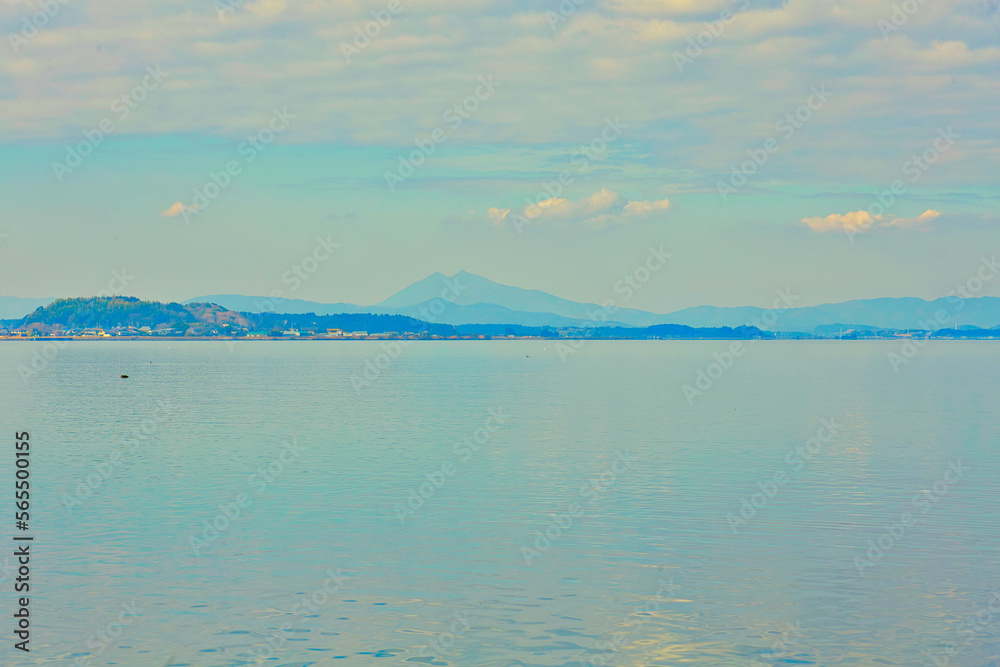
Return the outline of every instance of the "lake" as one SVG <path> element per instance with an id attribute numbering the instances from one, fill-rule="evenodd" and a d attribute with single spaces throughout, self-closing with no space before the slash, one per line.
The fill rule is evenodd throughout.
<path id="1" fill-rule="evenodd" d="M 1000 345 L 991 342 L 931 341 L 894 369 L 887 358 L 901 347 L 892 341 L 744 341 L 734 349 L 729 341 L 591 341 L 575 349 L 534 341 L 308 342 L 72 342 L 60 348 L 25 342 L 0 343 L 1 420 L 8 433 L 30 431 L 32 488 L 31 654 L 17 655 L 8 629 L 4 665 L 449 665 L 721 665 L 1000 665 Z M 6 609 L 13 613 L 13 569 L 8 556 L 3 573 Z M 13 483 L 13 441 L 4 468 Z"/>

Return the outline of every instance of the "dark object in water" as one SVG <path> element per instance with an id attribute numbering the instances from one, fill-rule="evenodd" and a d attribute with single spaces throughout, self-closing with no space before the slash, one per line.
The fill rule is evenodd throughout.
<path id="1" fill-rule="evenodd" d="M 121 378 L 125 379 L 130 377 L 129 376 L 124 374 L 123 375 L 122 373 Z"/>

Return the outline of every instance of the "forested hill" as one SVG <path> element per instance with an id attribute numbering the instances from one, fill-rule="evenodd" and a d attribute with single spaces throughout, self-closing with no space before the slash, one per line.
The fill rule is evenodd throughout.
<path id="1" fill-rule="evenodd" d="M 616 327 L 596 326 L 568 327 L 530 326 L 514 324 L 473 324 L 453 325 L 423 321 L 409 316 L 394 314 L 346 313 L 328 315 L 273 313 L 238 313 L 210 303 L 166 303 L 142 300 L 135 297 L 61 298 L 46 306 L 40 307 L 21 320 L 13 322 L 12 329 L 36 335 L 181 336 L 224 336 L 239 337 L 326 336 L 331 329 L 362 335 L 382 335 L 415 338 L 485 337 L 592 338 L 615 339 L 728 339 L 773 338 L 775 334 L 752 327 L 721 327 L 700 329 L 682 325 L 664 324 L 647 327 Z"/>
<path id="2" fill-rule="evenodd" d="M 194 324 L 227 324 L 241 328 L 247 326 L 247 319 L 241 315 L 212 304 L 201 303 L 193 304 L 165 303 L 141 300 L 135 297 L 115 296 L 111 297 L 72 298 L 58 299 L 49 305 L 38 308 L 19 322 L 23 327 L 38 323 L 47 326 L 59 325 L 66 329 L 85 328 L 99 328 L 108 329 L 146 326 L 153 328 L 164 325 L 176 328 L 187 327 Z"/>

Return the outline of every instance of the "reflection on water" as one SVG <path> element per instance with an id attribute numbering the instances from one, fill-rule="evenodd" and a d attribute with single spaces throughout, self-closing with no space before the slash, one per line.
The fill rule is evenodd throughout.
<path id="1" fill-rule="evenodd" d="M 350 380 L 382 351 L 368 342 L 222 343 L 72 343 L 37 377 L 22 383 L 15 369 L 31 360 L 31 343 L 0 344 L 4 425 L 32 431 L 36 545 L 32 653 L 3 664 L 174 665 L 178 666 L 383 664 L 443 665 L 994 665 L 1000 657 L 1000 578 L 998 403 L 999 346 L 993 343 L 933 342 L 896 374 L 885 359 L 893 344 L 877 342 L 756 342 L 691 405 L 680 389 L 729 345 L 724 342 L 589 342 L 563 363 L 549 342 L 414 343 L 368 386 L 355 391 Z"/>

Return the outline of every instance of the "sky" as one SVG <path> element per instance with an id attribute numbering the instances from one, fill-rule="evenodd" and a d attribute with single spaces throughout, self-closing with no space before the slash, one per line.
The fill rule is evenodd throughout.
<path id="1" fill-rule="evenodd" d="M 792 290 L 800 306 L 886 296 L 941 297 L 969 279 L 998 250 L 1000 147 L 1000 0 L 787 0 L 427 0 L 319 1 L 269 0 L 0 0 L 0 295 L 31 297 L 91 296 L 103 290 L 161 300 L 230 293 L 371 304 L 434 272 L 472 271 L 495 281 L 598 303 L 659 248 L 671 255 L 627 305 L 660 313 L 698 305 L 770 307 L 778 290 Z M 985 283 L 977 296 L 1000 296 L 998 281 Z"/>

